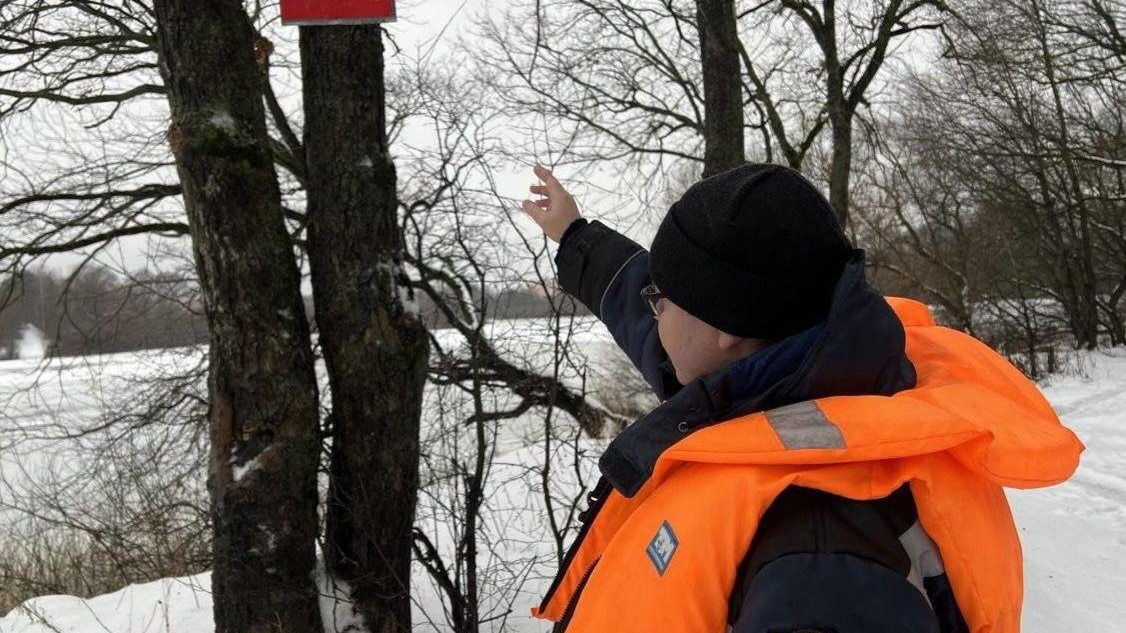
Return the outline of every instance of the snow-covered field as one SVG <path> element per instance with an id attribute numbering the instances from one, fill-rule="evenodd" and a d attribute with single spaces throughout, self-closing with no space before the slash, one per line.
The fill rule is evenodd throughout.
<path id="1" fill-rule="evenodd" d="M 1126 631 L 1126 353 L 1118 349 L 1113 356 L 1098 353 L 1085 356 L 1085 377 L 1055 377 L 1043 391 L 1065 424 L 1077 433 L 1086 446 L 1078 471 L 1067 483 L 1047 489 L 1007 491 L 1021 535 L 1025 557 L 1025 605 L 1024 630 L 1028 633 L 1063 633 L 1069 631 Z"/>
<path id="2" fill-rule="evenodd" d="M 1057 376 L 1044 386 L 1045 393 L 1066 424 L 1077 432 L 1088 448 L 1078 472 L 1067 484 L 1044 490 L 1008 491 L 1024 544 L 1026 573 L 1025 632 L 1030 633 L 1063 633 L 1075 630 L 1126 631 L 1126 352 L 1082 355 L 1081 375 Z M 509 426 L 497 437 L 488 520 L 481 526 L 503 545 L 486 554 L 483 566 L 496 578 L 521 580 L 496 595 L 495 611 L 511 610 L 505 629 L 515 631 L 547 631 L 549 627 L 526 616 L 554 570 L 554 550 L 541 523 L 543 508 L 526 474 L 540 456 L 536 444 L 542 423 L 529 416 Z M 88 599 L 65 596 L 43 596 L 30 600 L 0 619 L 0 633 L 139 633 L 144 632 L 209 633 L 212 629 L 208 573 L 182 578 L 167 578 Z M 43 374 L 43 394 L 34 400 L 15 395 L 27 382 L 33 361 L 0 361 L 0 477 L 15 475 L 4 467 L 12 455 L 33 456 L 35 447 L 8 435 L 17 420 L 26 423 L 45 413 L 81 416 L 99 408 L 90 385 L 145 363 L 128 355 L 117 355 L 94 373 L 84 364 Z M 417 598 L 414 620 L 420 630 L 441 630 L 442 609 L 424 573 L 413 577 Z M 439 528 L 441 492 L 423 498 L 419 522 Z M 607 341 L 594 332 L 580 336 L 581 346 L 598 353 Z M 331 619 L 333 591 L 325 587 L 322 612 Z M 586 464 L 592 464 L 598 449 L 597 443 L 588 443 Z M 526 561 L 513 572 L 503 559 Z M 432 426 L 430 441 L 443 441 Z"/>

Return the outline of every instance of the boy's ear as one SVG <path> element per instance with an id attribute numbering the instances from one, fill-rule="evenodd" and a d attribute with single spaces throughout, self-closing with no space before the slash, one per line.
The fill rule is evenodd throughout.
<path id="1" fill-rule="evenodd" d="M 720 350 L 727 351 L 740 345 L 745 339 L 741 337 L 735 336 L 719 330 L 718 345 Z"/>

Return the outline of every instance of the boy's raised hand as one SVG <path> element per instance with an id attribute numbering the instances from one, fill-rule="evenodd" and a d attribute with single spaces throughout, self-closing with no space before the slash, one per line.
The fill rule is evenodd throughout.
<path id="1" fill-rule="evenodd" d="M 545 184 L 529 186 L 531 193 L 546 197 L 536 201 L 525 199 L 522 204 L 523 210 L 531 217 L 550 239 L 558 243 L 566 230 L 572 222 L 581 217 L 576 202 L 549 170 L 540 165 L 534 165 L 534 174 Z"/>

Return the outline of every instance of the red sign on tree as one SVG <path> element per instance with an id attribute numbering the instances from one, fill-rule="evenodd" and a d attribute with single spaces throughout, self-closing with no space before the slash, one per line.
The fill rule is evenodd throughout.
<path id="1" fill-rule="evenodd" d="M 351 24 L 390 21 L 395 20 L 394 0 L 281 0 L 281 14 L 283 24 Z"/>

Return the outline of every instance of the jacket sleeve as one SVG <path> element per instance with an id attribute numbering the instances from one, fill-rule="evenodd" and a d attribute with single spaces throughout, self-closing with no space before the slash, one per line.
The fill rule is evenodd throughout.
<path id="1" fill-rule="evenodd" d="M 648 252 L 636 243 L 599 222 L 580 219 L 571 225 L 564 234 L 556 258 L 559 282 L 563 290 L 583 303 L 606 325 L 618 346 L 624 351 L 660 399 L 666 400 L 680 389 L 668 357 L 659 340 L 656 320 L 640 292 L 650 281 L 648 270 Z"/>

